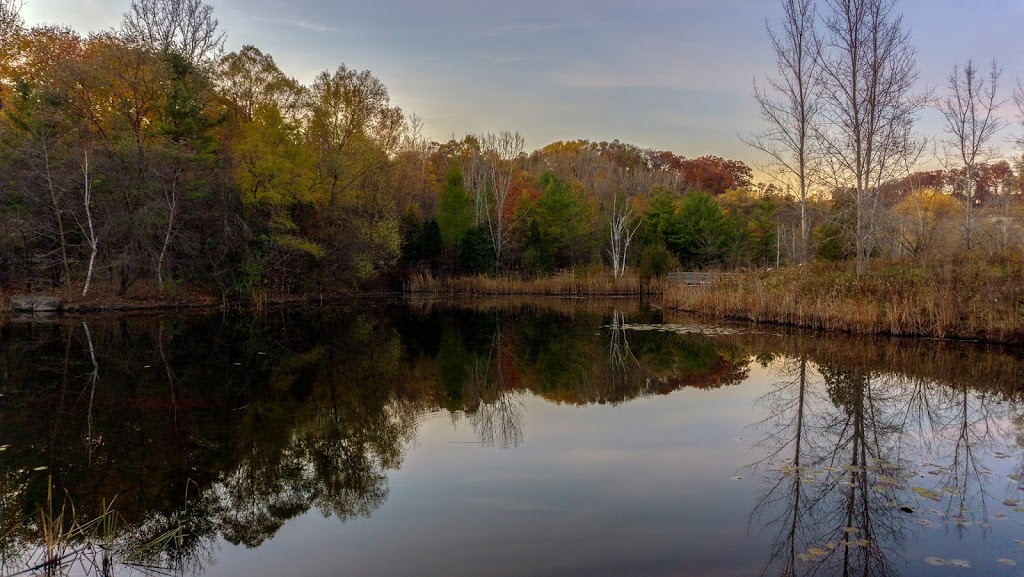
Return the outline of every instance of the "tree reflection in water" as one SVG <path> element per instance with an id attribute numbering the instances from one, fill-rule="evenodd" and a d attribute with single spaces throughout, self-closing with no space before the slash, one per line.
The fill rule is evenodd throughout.
<path id="1" fill-rule="evenodd" d="M 710 336 L 681 320 L 673 331 L 656 330 L 661 315 L 619 303 L 595 310 L 592 304 L 547 309 L 501 302 L 472 307 L 374 305 L 339 310 L 271 311 L 260 317 L 98 318 L 83 322 L 0 327 L 0 427 L 6 447 L 0 454 L 0 533 L 10 536 L 0 546 L 4 575 L 29 567 L 47 535 L 38 513 L 46 504 L 51 474 L 58 506 L 64 494 L 81 524 L 96 517 L 112 499 L 119 519 L 115 536 L 99 551 L 117 565 L 143 565 L 192 575 L 216 560 L 218 541 L 258 548 L 291 520 L 312 510 L 341 521 L 373 515 L 389 498 L 388 473 L 400 468 L 426 417 L 443 411 L 472 430 L 480 444 L 513 450 L 525 441 L 525 398 L 534 397 L 562 405 L 616 404 L 688 388 L 715 389 L 745 382 L 754 358 L 772 371 L 773 382 L 758 404 L 766 418 L 755 425 L 764 459 L 750 466 L 765 486 L 752 518 L 775 536 L 765 574 L 897 574 L 912 531 L 924 520 L 957 531 L 985 531 L 995 499 L 986 459 L 1011 435 L 1021 365 L 1015 356 L 980 349 L 973 353 L 918 342 L 872 341 L 736 331 Z M 92 535 L 71 542 L 72 550 L 84 550 Z"/>
<path id="2" fill-rule="evenodd" d="M 1005 426 L 1018 409 L 1019 393 L 1012 381 L 986 379 L 970 382 L 948 366 L 934 362 L 917 364 L 918 372 L 902 372 L 903 366 L 879 365 L 875 347 L 839 346 L 822 345 L 821 340 L 779 337 L 773 343 L 759 342 L 763 363 L 772 369 L 772 384 L 759 402 L 767 417 L 752 427 L 759 435 L 763 459 L 750 467 L 765 482 L 751 520 L 774 536 L 764 575 L 899 575 L 905 565 L 923 561 L 904 558 L 911 536 L 934 525 L 962 535 L 967 531 L 978 531 L 982 539 L 988 534 L 993 473 L 983 461 L 1002 452 L 1004 440 L 1012 437 Z M 906 360 L 923 359 L 935 351 L 913 342 L 910 350 L 892 356 Z M 786 350 L 786 356 L 775 359 L 769 351 Z M 986 366 L 984 357 L 975 366 Z"/>

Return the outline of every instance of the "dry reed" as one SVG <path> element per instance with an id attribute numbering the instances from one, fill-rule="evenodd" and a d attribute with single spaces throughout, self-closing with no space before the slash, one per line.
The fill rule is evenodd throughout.
<path id="1" fill-rule="evenodd" d="M 938 262 L 896 262 L 876 261 L 860 279 L 855 276 L 848 265 L 818 264 L 734 275 L 718 279 L 709 286 L 672 286 L 665 294 L 666 307 L 716 318 L 740 319 L 862 334 L 887 334 L 1014 343 L 1024 342 L 1024 260 L 1017 258 L 990 260 L 964 258 L 956 261 Z"/>
<path id="2" fill-rule="evenodd" d="M 577 297 L 644 295 L 662 295 L 666 282 L 656 279 L 645 281 L 634 275 L 613 278 L 610 274 L 581 274 L 570 270 L 553 276 L 529 279 L 508 275 L 497 276 L 439 277 L 424 273 L 413 276 L 406 287 L 409 292 L 445 295 L 472 295 L 511 296 L 515 295 Z"/>

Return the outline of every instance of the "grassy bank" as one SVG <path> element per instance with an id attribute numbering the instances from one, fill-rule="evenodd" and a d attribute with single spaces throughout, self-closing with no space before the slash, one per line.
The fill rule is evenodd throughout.
<path id="1" fill-rule="evenodd" d="M 437 277 L 427 274 L 413 275 L 408 284 L 408 291 L 414 293 L 425 293 L 443 295 L 539 296 L 583 297 L 606 296 L 663 295 L 665 282 L 658 280 L 643 281 L 633 274 L 614 279 L 610 274 L 590 274 L 566 272 L 554 276 L 530 279 L 506 275 L 501 276 Z"/>
<path id="2" fill-rule="evenodd" d="M 694 287 L 676 286 L 666 291 L 666 307 L 716 318 L 741 319 L 852 333 L 904 335 L 1014 343 L 1024 343 L 1024 258 L 1010 257 L 988 261 L 967 255 L 951 261 L 911 262 L 873 261 L 861 278 L 855 277 L 851 263 L 817 264 L 732 275 L 705 286 Z"/>

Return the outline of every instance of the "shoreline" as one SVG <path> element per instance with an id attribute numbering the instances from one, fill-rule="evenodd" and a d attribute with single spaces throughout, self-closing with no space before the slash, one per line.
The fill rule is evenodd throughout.
<path id="1" fill-rule="evenodd" d="M 1015 346 L 1024 345 L 1024 275 L 1011 266 L 998 275 L 963 270 L 963 262 L 943 268 L 919 263 L 877 262 L 864 277 L 856 278 L 843 263 L 790 266 L 775 270 L 736 273 L 704 285 L 671 284 L 665 280 L 641 281 L 635 277 L 612 279 L 604 275 L 564 274 L 538 278 L 490 277 L 418 278 L 401 291 L 335 292 L 268 297 L 258 302 L 219 299 L 193 288 L 162 299 L 153 294 L 111 298 L 93 297 L 86 299 L 57 291 L 43 291 L 30 296 L 54 296 L 67 299 L 57 315 L 76 317 L 113 313 L 169 313 L 195 311 L 258 311 L 264 308 L 338 302 L 344 299 L 394 296 L 411 302 L 487 300 L 566 300 L 580 302 L 639 299 L 656 309 L 712 320 L 796 328 L 828 333 L 901 337 L 937 341 L 986 343 Z M 10 310 L 11 291 L 0 294 L 0 323 L 15 320 L 52 317 Z"/>
<path id="2" fill-rule="evenodd" d="M 828 332 L 998 344 L 1014 346 L 1024 345 L 1024 277 L 1017 262 L 999 268 L 976 263 L 906 263 L 875 262 L 861 278 L 855 277 L 843 263 L 784 267 L 776 270 L 741 273 L 705 286 L 675 287 L 665 294 L 666 309 L 709 318 L 793 327 Z"/>

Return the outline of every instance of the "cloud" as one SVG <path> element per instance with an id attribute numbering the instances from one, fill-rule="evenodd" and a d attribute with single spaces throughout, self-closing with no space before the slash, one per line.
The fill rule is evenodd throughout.
<path id="1" fill-rule="evenodd" d="M 567 20 L 553 20 L 532 19 L 528 20 L 515 20 L 491 26 L 486 26 L 478 30 L 474 31 L 474 35 L 482 37 L 518 37 L 552 32 L 569 28 L 570 24 Z"/>
<path id="2" fill-rule="evenodd" d="M 308 20 L 295 18 L 281 18 L 258 16 L 251 16 L 251 19 L 258 22 L 265 22 L 276 25 L 284 25 L 320 33 L 335 32 L 339 32 L 338 28 L 319 23 L 313 22 Z"/>

